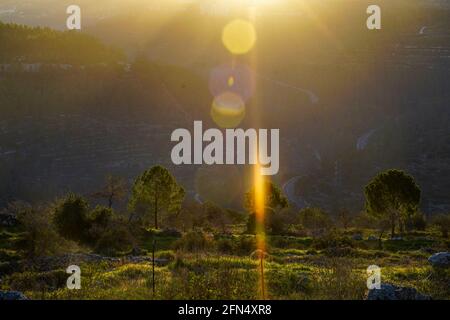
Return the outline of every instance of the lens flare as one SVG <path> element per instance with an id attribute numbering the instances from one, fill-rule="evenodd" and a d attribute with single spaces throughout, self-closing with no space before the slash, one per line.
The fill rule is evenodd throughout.
<path id="1" fill-rule="evenodd" d="M 261 174 L 261 166 L 258 162 L 254 167 L 254 196 L 255 218 L 256 240 L 257 251 L 259 256 L 260 280 L 260 284 L 261 296 L 264 301 L 265 298 L 265 287 L 264 264 L 266 246 L 265 221 L 265 182 L 264 178 Z"/>
<path id="2" fill-rule="evenodd" d="M 217 96 L 224 92 L 232 92 L 238 95 L 245 103 L 254 95 L 255 89 L 255 75 L 247 64 L 225 63 L 227 64 L 220 65 L 214 68 L 210 73 L 208 86 L 210 91 L 213 96 Z"/>
<path id="3" fill-rule="evenodd" d="M 222 128 L 234 128 L 238 126 L 245 116 L 245 105 L 242 99 L 237 94 L 230 92 L 225 92 L 215 98 L 211 110 L 211 116 L 215 123 Z"/>
<path id="4" fill-rule="evenodd" d="M 256 32 L 254 27 L 252 23 L 246 20 L 240 19 L 236 19 L 227 24 L 223 30 L 222 36 L 222 40 L 224 45 L 232 54 L 239 55 L 245 54 L 249 52 L 254 46 L 256 41 Z"/>
<path id="5" fill-rule="evenodd" d="M 264 226 L 265 210 L 265 183 L 264 178 L 261 174 L 261 166 L 258 162 L 258 164 L 254 165 L 254 191 L 256 223 L 256 231 L 257 249 L 263 252 L 265 251 L 265 230 Z"/>
<path id="6" fill-rule="evenodd" d="M 232 76 L 231 75 L 228 79 L 228 85 L 229 87 L 233 87 L 235 80 L 234 82 L 234 77 Z"/>

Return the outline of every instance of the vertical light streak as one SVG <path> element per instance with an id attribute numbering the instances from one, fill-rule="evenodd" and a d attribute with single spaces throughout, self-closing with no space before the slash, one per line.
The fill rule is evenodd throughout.
<path id="1" fill-rule="evenodd" d="M 259 162 L 258 152 L 258 148 L 254 151 L 256 154 L 257 164 L 254 165 L 253 177 L 254 191 L 255 220 L 256 242 L 259 261 L 260 277 L 260 285 L 261 297 L 264 301 L 265 297 L 266 299 L 264 269 L 264 262 L 266 246 L 265 223 L 265 182 L 264 178 L 261 174 L 261 166 Z M 256 50 L 252 50 L 250 54 L 250 62 L 251 68 L 256 75 L 257 69 L 257 57 Z M 251 6 L 248 10 L 248 18 L 256 30 L 256 8 Z M 260 127 L 261 123 L 260 115 L 259 115 L 258 110 L 253 110 L 252 114 L 253 118 L 252 121 L 255 128 Z M 253 106 L 256 108 L 258 107 L 258 91 L 256 87 Z"/>
<path id="2" fill-rule="evenodd" d="M 260 275 L 260 284 L 261 296 L 264 301 L 266 296 L 265 289 L 264 262 L 266 241 L 265 232 L 265 182 L 260 170 L 261 166 L 258 162 L 254 167 L 254 196 L 255 218 L 256 242 L 259 261 Z"/>
<path id="3" fill-rule="evenodd" d="M 261 167 L 259 163 L 254 166 L 254 197 L 255 201 L 254 204 L 255 208 L 256 228 L 257 249 L 263 251 L 265 250 L 265 230 L 264 225 L 265 221 L 265 186 L 264 179 L 260 172 Z"/>

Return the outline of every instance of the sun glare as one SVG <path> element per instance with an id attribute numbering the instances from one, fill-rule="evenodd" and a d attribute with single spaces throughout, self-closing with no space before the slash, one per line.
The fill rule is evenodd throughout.
<path id="1" fill-rule="evenodd" d="M 227 24 L 223 30 L 222 36 L 222 40 L 225 47 L 233 54 L 240 55 L 248 53 L 253 47 L 256 41 L 256 34 L 255 29 L 252 23 L 246 20 L 240 19 L 236 19 Z"/>

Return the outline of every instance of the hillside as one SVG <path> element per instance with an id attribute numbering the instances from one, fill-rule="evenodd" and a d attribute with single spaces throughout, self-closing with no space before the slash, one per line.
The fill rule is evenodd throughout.
<path id="1" fill-rule="evenodd" d="M 384 29 L 378 33 L 367 33 L 360 12 L 367 3 L 359 1 L 351 6 L 328 6 L 315 2 L 310 9 L 319 14 L 313 17 L 300 6 L 293 6 L 289 14 L 276 6 L 261 11 L 256 26 L 259 36 L 255 54 L 259 65 L 253 71 L 258 93 L 248 104 L 248 113 L 258 112 L 262 119 L 262 127 L 281 128 L 281 170 L 275 181 L 289 189 L 290 201 L 301 206 L 306 204 L 323 207 L 332 211 L 343 206 L 357 212 L 363 207 L 362 188 L 379 170 L 395 167 L 415 175 L 423 191 L 422 209 L 427 212 L 444 212 L 450 210 L 449 187 L 450 132 L 448 81 L 450 38 L 448 24 L 450 12 L 447 7 L 423 1 L 398 1 L 383 2 L 385 9 Z M 7 180 L 4 199 L 27 198 L 41 180 L 49 181 L 47 196 L 61 189 L 83 190 L 108 173 L 117 173 L 131 180 L 139 170 L 157 162 L 171 167 L 169 136 L 174 127 L 191 127 L 194 118 L 211 124 L 209 113 L 212 97 L 208 89 L 208 78 L 212 69 L 226 61 L 227 55 L 220 42 L 220 31 L 228 17 L 206 14 L 204 8 L 192 5 L 182 14 L 171 7 L 159 11 L 150 5 L 130 4 L 127 9 L 89 23 L 86 32 L 125 52 L 129 61 L 123 61 L 123 55 L 87 35 L 2 25 L 16 31 L 18 36 L 10 37 L 3 31 L 4 42 L 10 53 L 3 58 L 8 60 L 26 57 L 25 62 L 45 64 L 40 72 L 2 72 L 0 77 L 3 84 L 0 99 L 2 106 L 2 175 Z M 192 196 L 196 194 L 197 167 L 173 168 Z M 47 66 L 54 64 L 74 65 L 77 72 L 64 72 Z M 240 207 L 241 200 L 237 199 L 229 205 Z M 33 38 L 58 40 L 34 42 Z M 218 168 L 217 177 L 223 176 L 223 170 Z M 27 96 L 19 95 L 26 88 Z M 243 128 L 251 124 L 243 121 Z"/>

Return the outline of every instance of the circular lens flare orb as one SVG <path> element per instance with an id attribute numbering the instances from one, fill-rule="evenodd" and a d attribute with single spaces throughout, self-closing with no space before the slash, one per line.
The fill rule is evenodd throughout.
<path id="1" fill-rule="evenodd" d="M 219 127 L 224 128 L 234 128 L 238 126 L 245 116 L 245 104 L 243 100 L 237 94 L 230 92 L 224 92 L 215 98 L 211 110 L 211 116 L 214 121 Z"/>
<path id="2" fill-rule="evenodd" d="M 225 47 L 233 54 L 238 55 L 242 55 L 247 53 L 254 47 L 256 40 L 256 32 L 254 27 L 252 23 L 248 21 L 241 19 L 236 19 L 227 24 L 223 30 L 222 35 L 222 41 Z"/>
<path id="3" fill-rule="evenodd" d="M 228 79 L 228 86 L 231 87 L 234 85 L 234 77 L 232 76 L 231 75 Z"/>

